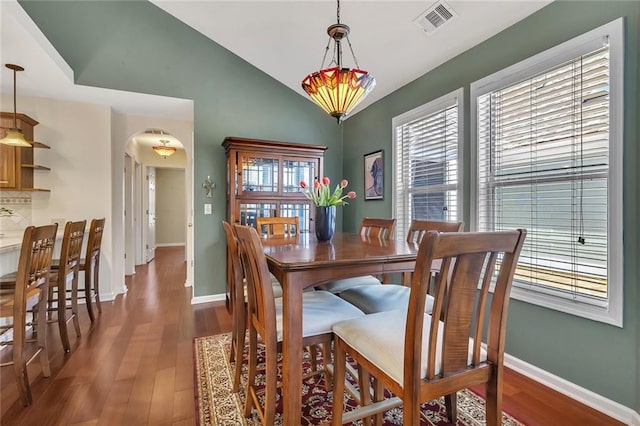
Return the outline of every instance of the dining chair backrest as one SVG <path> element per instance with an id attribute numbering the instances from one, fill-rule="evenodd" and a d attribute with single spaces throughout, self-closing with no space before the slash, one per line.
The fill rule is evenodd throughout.
<path id="1" fill-rule="evenodd" d="M 419 390 L 421 378 L 432 381 L 438 377 L 464 372 L 481 365 L 483 333 L 486 318 L 488 322 L 486 331 L 487 359 L 496 368 L 501 368 L 503 362 L 508 302 L 517 263 L 526 234 L 525 230 L 472 233 L 441 233 L 429 231 L 420 245 L 410 294 L 405 335 L 404 388 Z M 433 261 L 441 258 L 441 266 L 435 284 L 435 297 L 431 318 L 442 318 L 442 322 L 430 321 L 428 346 L 424 352 L 422 347 L 424 304 L 429 285 Z M 428 356 L 426 378 L 421 371 L 422 355 Z M 436 358 L 442 360 L 442 371 L 436 372 Z M 489 290 L 495 281 L 493 296 L 489 301 Z M 494 275 L 496 265 L 500 265 L 498 275 Z M 440 338 L 442 345 L 436 345 Z"/>
<path id="2" fill-rule="evenodd" d="M 392 218 L 391 219 L 385 218 L 370 218 L 366 217 L 361 221 L 360 234 L 363 236 L 370 238 L 376 238 L 382 240 L 388 240 L 392 238 L 396 222 L 396 219 Z"/>
<path id="3" fill-rule="evenodd" d="M 262 337 L 266 344 L 276 344 L 277 338 L 275 299 L 266 259 L 260 238 L 256 230 L 252 227 L 235 224 L 234 228 L 237 238 L 241 258 L 247 283 L 248 321 Z"/>
<path id="4" fill-rule="evenodd" d="M 447 232 L 462 232 L 464 227 L 464 221 L 443 221 L 421 220 L 417 220 L 413 219 L 408 230 L 406 241 L 412 243 L 420 243 L 428 231 Z"/>
<path id="5" fill-rule="evenodd" d="M 299 217 L 256 217 L 256 227 L 260 235 L 264 235 L 268 238 L 281 237 L 296 237 L 299 233 Z"/>
<path id="6" fill-rule="evenodd" d="M 72 274 L 78 275 L 80 264 L 84 237 L 86 225 L 86 220 L 74 222 L 70 221 L 66 223 L 63 236 L 60 257 L 58 279 L 62 280 L 66 283 L 69 275 Z"/>
<path id="7" fill-rule="evenodd" d="M 232 315 L 238 308 L 240 312 L 244 312 L 244 298 L 243 279 L 244 279 L 237 239 L 233 227 L 226 221 L 222 221 L 223 228 L 225 233 L 228 253 L 229 265 L 229 285 L 231 289 L 230 294 L 230 300 Z"/>
<path id="8" fill-rule="evenodd" d="M 420 244 L 424 237 L 429 231 L 444 232 L 459 232 L 463 231 L 464 225 L 464 221 L 442 221 L 420 220 L 412 220 L 406 238 L 407 242 L 412 243 Z M 402 274 L 403 285 L 409 286 L 411 282 L 411 276 L 413 275 L 413 271 L 407 271 Z"/>
<path id="9" fill-rule="evenodd" d="M 14 300 L 14 328 L 19 328 L 24 329 L 26 320 L 26 299 L 33 294 L 35 290 L 44 286 L 48 287 L 51 266 L 58 224 L 53 224 L 39 227 L 31 226 L 27 227 L 24 231 L 16 278 L 16 284 Z"/>
<path id="10" fill-rule="evenodd" d="M 105 223 L 105 217 L 100 219 L 94 219 L 91 221 L 85 256 L 85 267 L 88 274 L 92 269 L 97 270 L 99 267 L 101 248 L 101 244 Z"/>

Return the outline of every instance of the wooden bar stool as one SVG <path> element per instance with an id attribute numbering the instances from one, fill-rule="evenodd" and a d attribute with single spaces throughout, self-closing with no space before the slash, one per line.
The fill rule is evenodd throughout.
<path id="1" fill-rule="evenodd" d="M 13 341 L 0 341 L 0 346 L 13 345 L 12 361 L 0 364 L 2 367 L 12 365 L 14 366 L 18 388 L 23 405 L 31 405 L 32 398 L 27 370 L 27 365 L 39 355 L 44 377 L 49 377 L 51 373 L 49 363 L 46 336 L 46 321 L 38 321 L 36 339 L 26 339 L 27 326 L 33 327 L 33 322 L 27 322 L 27 313 L 31 307 L 34 312 L 38 312 L 39 318 L 45 318 L 46 312 L 50 270 L 57 229 L 57 224 L 38 227 L 30 226 L 25 229 L 18 265 L 13 288 L 3 285 L 0 291 L 0 318 L 11 318 L 11 324 L 0 326 L 3 334 L 11 330 L 13 334 Z M 27 355 L 27 343 L 35 343 L 35 349 L 32 354 Z"/>
<path id="2" fill-rule="evenodd" d="M 72 319 L 77 337 L 81 336 L 78 314 L 78 281 L 82 248 L 86 224 L 86 220 L 74 222 L 67 222 L 65 226 L 58 268 L 52 270 L 50 280 L 51 284 L 49 289 L 48 312 L 57 312 L 57 320 L 59 327 L 60 335 L 65 352 L 70 352 L 70 345 L 67 328 L 67 323 Z M 71 315 L 67 318 L 67 310 L 71 310 Z M 71 283 L 71 288 L 67 287 Z"/>
<path id="3" fill-rule="evenodd" d="M 101 244 L 105 223 L 105 218 L 93 219 L 90 226 L 85 256 L 84 258 L 80 260 L 79 270 L 84 272 L 84 288 L 78 288 L 78 299 L 84 299 L 91 322 L 95 322 L 95 316 L 93 310 L 92 301 L 95 297 L 96 306 L 99 313 L 102 312 L 99 295 L 99 269 L 101 249 Z M 60 265 L 60 260 L 54 260 L 52 270 L 57 270 Z"/>

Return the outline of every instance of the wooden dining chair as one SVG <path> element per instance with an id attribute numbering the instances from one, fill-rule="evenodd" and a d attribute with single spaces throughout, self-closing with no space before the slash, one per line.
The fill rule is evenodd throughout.
<path id="1" fill-rule="evenodd" d="M 51 373 L 49 363 L 47 344 L 46 321 L 40 320 L 37 324 L 37 330 L 33 330 L 33 323 L 27 321 L 27 312 L 32 308 L 41 319 L 46 317 L 47 300 L 50 271 L 57 229 L 57 224 L 37 227 L 31 225 L 25 229 L 18 264 L 17 274 L 13 288 L 1 287 L 0 292 L 0 317 L 8 319 L 9 323 L 0 327 L 2 334 L 12 330 L 13 340 L 0 340 L 0 346 L 12 345 L 12 361 L 0 364 L 1 367 L 13 365 L 16 377 L 17 385 L 22 403 L 26 406 L 32 404 L 32 397 L 27 370 L 27 365 L 39 355 L 40 362 L 44 377 L 49 377 Z M 27 327 L 31 328 L 37 338 L 27 338 Z M 27 344 L 34 343 L 35 348 L 29 354 Z"/>
<path id="2" fill-rule="evenodd" d="M 273 425 L 275 416 L 277 383 L 277 356 L 282 348 L 282 326 L 283 306 L 282 299 L 273 297 L 273 290 L 270 282 L 268 266 L 260 238 L 254 228 L 240 225 L 234 225 L 239 244 L 242 261 L 247 280 L 249 345 L 248 383 L 246 393 L 245 417 L 249 416 L 255 407 L 263 425 Z M 302 346 L 322 346 L 323 350 L 324 368 L 317 371 L 315 364 L 311 374 L 323 373 L 329 387 L 331 383 L 327 367 L 331 358 L 330 346 L 332 339 L 331 327 L 335 322 L 360 317 L 364 315 L 361 311 L 331 293 L 322 291 L 303 292 L 301 308 L 303 312 L 302 335 Z M 261 338 L 265 349 L 265 378 L 263 392 L 258 390 L 258 385 L 255 381 L 257 369 L 258 334 Z M 301 398 L 301 395 L 285 395 L 289 398 Z M 260 403 L 263 394 L 264 406 Z"/>
<path id="3" fill-rule="evenodd" d="M 299 233 L 299 217 L 256 217 L 256 228 L 260 235 L 264 235 L 268 238 L 281 237 L 279 238 L 296 237 Z"/>
<path id="4" fill-rule="evenodd" d="M 56 312 L 56 319 L 48 319 L 48 323 L 54 321 L 58 323 L 61 341 L 65 352 L 70 352 L 70 346 L 67 327 L 68 322 L 73 320 L 76 336 L 81 336 L 78 314 L 78 286 L 81 257 L 86 225 L 86 220 L 72 222 L 70 221 L 66 223 L 63 236 L 58 267 L 52 270 L 50 278 L 48 306 L 47 313 Z M 67 310 L 72 313 L 67 317 Z"/>
<path id="5" fill-rule="evenodd" d="M 238 392 L 240 383 L 247 325 L 247 291 L 246 280 L 240 257 L 237 239 L 234 229 L 227 221 L 222 221 L 223 229 L 225 233 L 229 263 L 229 276 L 227 277 L 230 290 L 230 308 L 232 319 L 232 340 L 230 356 L 230 362 L 235 362 L 234 377 L 232 388 L 232 392 Z M 270 274 L 271 281 L 274 297 L 277 298 L 282 296 L 282 288 L 279 282 Z"/>
<path id="6" fill-rule="evenodd" d="M 503 362 L 509 297 L 517 263 L 526 234 L 525 230 L 472 233 L 445 233 L 429 232 L 420 245 L 412 282 L 408 309 L 382 312 L 334 324 L 333 329 L 335 337 L 334 371 L 333 426 L 376 415 L 396 406 L 402 405 L 404 425 L 420 425 L 420 404 L 444 395 L 449 422 L 456 423 L 457 415 L 455 401 L 456 392 L 467 387 L 484 383 L 486 387 L 486 411 L 487 425 L 494 426 L 501 424 Z M 344 413 L 343 395 L 345 372 L 344 363 L 348 355 L 374 377 L 373 402 Z M 425 297 L 429 289 L 432 265 L 435 259 L 441 259 L 441 266 L 435 284 L 434 308 L 431 315 L 425 313 Z M 385 400 L 383 388 L 387 389 L 396 396 Z M 495 282 L 493 296 L 489 298 L 489 291 Z M 486 349 L 481 345 L 485 336 Z M 494 274 L 497 265 L 499 272 Z"/>
<path id="7" fill-rule="evenodd" d="M 367 314 L 398 309 L 406 309 L 409 301 L 410 287 L 408 286 L 410 283 L 411 273 L 403 273 L 403 284 L 397 284 L 386 283 L 382 286 L 360 285 L 349 288 L 341 292 L 339 296 L 343 299 L 353 304 Z M 419 244 L 428 231 L 445 232 L 462 232 L 465 223 L 461 221 L 455 222 L 419 220 L 413 220 L 407 234 L 407 242 Z M 433 297 L 427 294 L 425 306 L 425 312 L 430 314 L 433 304 Z"/>
<path id="8" fill-rule="evenodd" d="M 393 234 L 395 227 L 396 219 L 380 218 L 370 218 L 366 217 L 362 220 L 359 232 L 362 238 L 382 240 L 389 240 L 393 238 Z M 335 294 L 338 294 L 351 287 L 367 285 L 377 285 L 381 284 L 381 280 L 374 276 L 369 275 L 365 276 L 343 279 L 321 284 L 315 287 L 316 289 L 328 291 Z M 386 277 L 381 278 L 384 281 Z"/>

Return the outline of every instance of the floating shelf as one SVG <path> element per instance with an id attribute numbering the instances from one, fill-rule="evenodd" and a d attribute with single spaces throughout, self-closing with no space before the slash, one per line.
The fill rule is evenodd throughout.
<path id="1" fill-rule="evenodd" d="M 30 164 L 22 164 L 21 167 L 26 168 L 31 168 L 35 170 L 38 170 L 48 171 L 52 170 L 48 167 L 40 165 Z"/>
<path id="2" fill-rule="evenodd" d="M 5 192 L 50 192 L 52 191 L 48 189 L 32 188 L 0 188 L 0 193 Z"/>
<path id="3" fill-rule="evenodd" d="M 33 141 L 32 144 L 34 148 L 49 149 L 51 149 L 51 147 L 43 143 L 35 141 Z"/>

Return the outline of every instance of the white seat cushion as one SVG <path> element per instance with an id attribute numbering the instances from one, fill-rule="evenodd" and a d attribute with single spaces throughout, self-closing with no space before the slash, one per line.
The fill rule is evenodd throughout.
<path id="1" fill-rule="evenodd" d="M 324 290 L 336 294 L 341 292 L 349 288 L 357 286 L 368 285 L 381 285 L 382 283 L 374 276 L 369 275 L 365 276 L 338 280 L 322 284 L 314 287 L 319 290 Z"/>
<path id="2" fill-rule="evenodd" d="M 339 297 L 356 306 L 366 314 L 369 314 L 400 309 L 406 309 L 408 305 L 410 293 L 410 287 L 396 284 L 385 284 L 378 286 L 365 285 L 353 287 L 340 292 Z M 425 306 L 425 313 L 430 314 L 433 307 L 434 298 L 427 294 Z"/>
<path id="3" fill-rule="evenodd" d="M 367 315 L 363 317 L 337 323 L 333 327 L 333 332 L 349 345 L 355 349 L 371 362 L 396 381 L 403 387 L 404 349 L 406 318 L 407 311 L 402 309 Z M 421 378 L 426 378 L 427 366 L 428 343 L 431 315 L 424 314 L 423 322 L 424 326 L 421 371 Z M 442 362 L 441 357 L 442 345 L 443 323 L 440 322 L 439 327 L 435 371 L 438 375 L 442 369 Z M 469 344 L 468 364 L 471 362 L 473 343 Z M 481 361 L 486 361 L 486 352 L 482 349 Z"/>
<path id="4" fill-rule="evenodd" d="M 365 315 L 361 310 L 336 296 L 328 292 L 322 290 L 302 293 L 303 313 L 302 337 L 318 335 L 331 332 L 333 324 L 337 322 L 362 317 Z M 276 312 L 277 340 L 282 342 L 283 302 L 282 298 L 275 299 Z"/>

